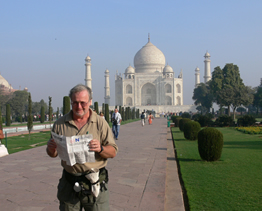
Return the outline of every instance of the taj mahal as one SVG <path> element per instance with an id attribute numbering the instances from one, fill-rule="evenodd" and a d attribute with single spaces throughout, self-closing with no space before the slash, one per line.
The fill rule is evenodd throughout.
<path id="1" fill-rule="evenodd" d="M 130 64 L 122 74 L 116 71 L 115 78 L 115 103 L 109 108 L 116 106 L 131 107 L 142 110 L 153 110 L 157 113 L 168 112 L 196 112 L 196 106 L 192 105 L 183 105 L 183 74 L 182 69 L 176 78 L 175 73 L 172 67 L 167 64 L 166 63 L 165 55 L 150 41 L 150 36 L 148 36 L 148 42 L 134 55 L 134 68 Z M 91 59 L 88 55 L 85 60 L 85 84 L 92 89 L 91 66 Z M 110 105 L 110 95 L 109 72 L 107 68 L 105 74 L 105 103 Z M 211 79 L 210 62 L 210 56 L 208 52 L 205 55 L 205 70 L 204 81 L 206 82 Z M 198 67 L 195 70 L 195 86 L 200 83 L 200 71 Z"/>

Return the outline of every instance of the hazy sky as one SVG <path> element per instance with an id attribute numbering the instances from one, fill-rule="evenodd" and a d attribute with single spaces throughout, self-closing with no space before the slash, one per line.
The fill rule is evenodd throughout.
<path id="1" fill-rule="evenodd" d="M 148 42 L 148 33 L 150 33 L 151 42 L 163 52 L 166 58 L 166 62 L 172 67 L 176 78 L 183 68 L 184 96 L 184 105 L 193 104 L 192 96 L 195 83 L 195 68 L 200 67 L 200 78 L 203 83 L 204 69 L 204 54 L 208 51 L 211 56 L 211 72 L 217 66 L 224 67 L 226 63 L 233 63 L 239 66 L 241 77 L 246 85 L 254 87 L 260 84 L 261 73 L 262 45 L 262 0 L 244 0 L 168 0 L 132 0 L 127 1 L 121 0 L 79 0 L 75 1 L 61 0 L 16 0 L 0 0 L 0 74 L 16 89 L 27 87 L 32 96 L 33 101 L 38 102 L 42 99 L 48 103 L 48 96 L 52 96 L 52 105 L 54 109 L 62 106 L 64 96 L 68 95 L 69 90 L 78 83 L 85 83 L 85 58 L 88 54 L 91 58 L 93 98 L 101 105 L 104 101 L 104 73 L 107 68 L 110 72 L 111 105 L 114 105 L 114 97 L 115 89 L 114 82 L 116 70 L 122 74 L 129 65 L 134 66 L 133 61 L 135 54 Z"/>

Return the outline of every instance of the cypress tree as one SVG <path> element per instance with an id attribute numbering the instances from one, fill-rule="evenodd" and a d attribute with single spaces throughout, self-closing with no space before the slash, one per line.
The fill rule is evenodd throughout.
<path id="1" fill-rule="evenodd" d="M 122 118 L 122 108 L 123 107 L 119 106 L 119 112 L 121 115 Z"/>
<path id="2" fill-rule="evenodd" d="M 64 115 L 70 112 L 70 97 L 68 96 L 64 96 L 63 101 L 63 115 Z"/>
<path id="3" fill-rule="evenodd" d="M 49 115 L 49 122 L 51 125 L 52 117 L 52 109 L 51 105 L 52 97 L 49 96 L 49 113 L 48 111 Z"/>
<path id="4" fill-rule="evenodd" d="M 99 113 L 98 102 L 95 102 L 94 105 L 95 110 L 98 115 Z"/>
<path id="5" fill-rule="evenodd" d="M 59 107 L 57 107 L 56 117 L 56 121 L 58 119 L 59 115 Z"/>
<path id="6" fill-rule="evenodd" d="M 10 126 L 11 124 L 11 113 L 10 104 L 6 104 L 6 126 Z"/>
<path id="7" fill-rule="evenodd" d="M 105 114 L 105 105 L 106 104 L 102 103 L 102 113 Z"/>
<path id="8" fill-rule="evenodd" d="M 28 115 L 27 122 L 28 120 L 27 125 L 27 126 L 29 133 L 29 141 L 30 139 L 30 134 L 33 127 L 33 122 L 32 109 L 32 105 L 31 94 L 29 91 L 28 102 Z"/>
<path id="9" fill-rule="evenodd" d="M 45 107 L 43 106 L 41 106 L 41 111 L 40 122 L 43 123 L 44 123 L 45 119 Z"/>
<path id="10" fill-rule="evenodd" d="M 122 107 L 122 111 L 121 115 L 122 117 L 122 121 L 125 121 L 125 109 L 126 108 Z"/>
<path id="11" fill-rule="evenodd" d="M 2 130 L 2 116 L 1 105 L 0 108 L 0 130 Z"/>
<path id="12" fill-rule="evenodd" d="M 105 119 L 109 125 L 109 105 L 107 104 L 105 104 Z"/>

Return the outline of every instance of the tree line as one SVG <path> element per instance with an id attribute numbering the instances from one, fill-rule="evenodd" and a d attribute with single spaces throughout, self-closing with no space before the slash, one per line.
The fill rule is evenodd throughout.
<path id="1" fill-rule="evenodd" d="M 63 96 L 63 106 L 59 111 L 59 107 L 55 113 L 52 107 L 52 97 L 49 96 L 49 104 L 47 104 L 43 99 L 38 102 L 32 102 L 31 93 L 26 91 L 16 91 L 9 95 L 5 95 L 0 93 L 0 119 L 1 119 L 0 123 L 5 123 L 6 126 L 10 126 L 12 122 L 27 122 L 29 132 L 31 131 L 32 127 L 34 121 L 40 121 L 42 124 L 46 121 L 52 122 L 54 115 L 56 118 L 67 113 L 71 110 L 70 98 L 67 96 Z M 139 118 L 139 109 L 132 108 L 128 107 L 115 106 L 119 111 L 122 116 L 123 121 Z M 101 112 L 103 113 L 107 122 L 111 122 L 111 118 L 113 111 L 109 111 L 109 105 L 103 103 Z M 89 106 L 99 114 L 99 109 L 98 102 L 95 102 L 93 106 Z"/>
<path id="2" fill-rule="evenodd" d="M 194 90 L 192 99 L 195 100 L 194 104 L 198 106 L 197 110 L 204 114 L 209 112 L 215 102 L 219 107 L 220 115 L 222 112 L 226 107 L 227 115 L 230 116 L 232 108 L 233 116 L 234 120 L 236 110 L 241 112 L 247 110 L 244 108 L 248 108 L 249 112 L 255 112 L 258 114 L 262 107 L 262 86 L 254 87 L 245 86 L 240 76 L 239 67 L 231 63 L 225 65 L 223 69 L 218 66 L 214 68 L 214 70 L 212 73 L 212 78 L 206 83 L 202 83 L 198 84 Z"/>

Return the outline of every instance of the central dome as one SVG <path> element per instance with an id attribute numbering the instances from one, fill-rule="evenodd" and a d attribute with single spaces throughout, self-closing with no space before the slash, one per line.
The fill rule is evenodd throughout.
<path id="1" fill-rule="evenodd" d="M 165 61 L 165 57 L 161 50 L 160 50 L 154 45 L 150 42 L 150 39 L 149 39 L 147 44 L 140 49 L 136 54 L 134 58 L 134 62 L 135 70 L 136 73 L 153 73 L 157 71 L 162 72 L 166 62 Z"/>

